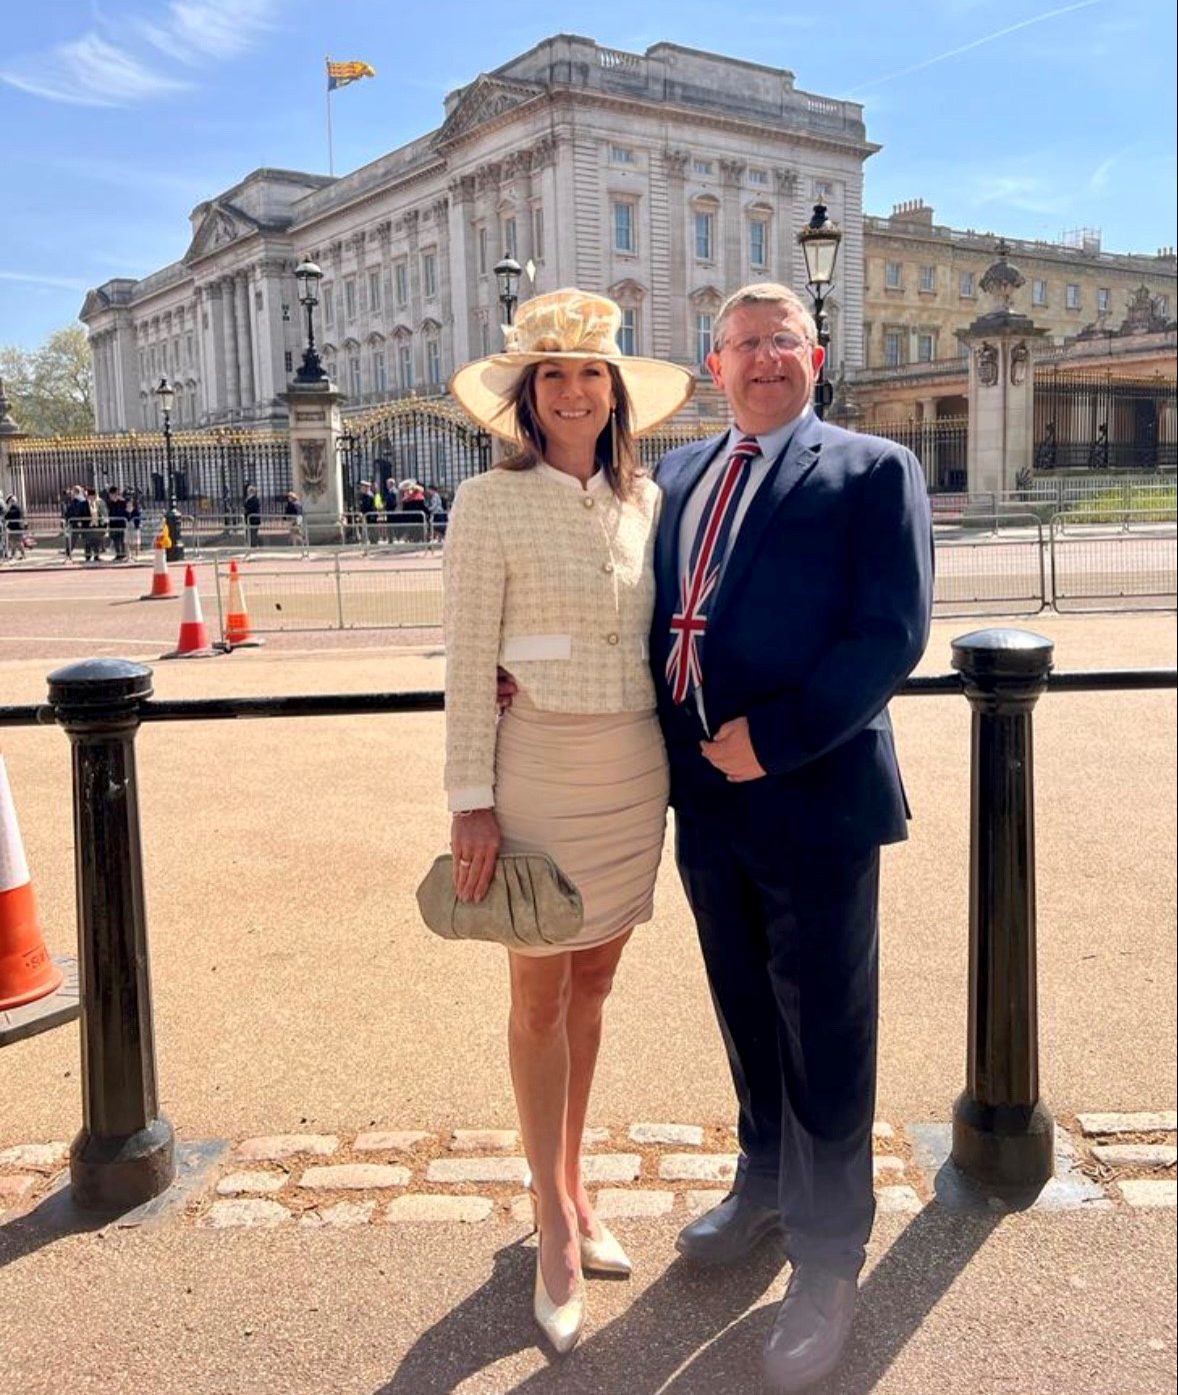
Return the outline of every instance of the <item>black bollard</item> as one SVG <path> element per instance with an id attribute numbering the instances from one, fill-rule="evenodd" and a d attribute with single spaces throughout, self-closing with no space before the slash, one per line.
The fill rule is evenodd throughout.
<path id="1" fill-rule="evenodd" d="M 1027 631 L 994 629 L 972 633 L 952 642 L 952 666 L 960 672 L 972 708 L 969 915 L 969 983 L 967 1085 L 954 1107 L 952 1161 L 961 1172 L 980 1185 L 1015 1190 L 1037 1189 L 1053 1175 L 1054 1124 L 1039 1095 L 1032 713 L 1052 665 L 1053 643 Z"/>
<path id="2" fill-rule="evenodd" d="M 75 852 L 82 1022 L 81 1045 L 84 1126 L 71 1146 L 70 1164 L 73 1200 L 79 1208 L 122 1212 L 150 1200 L 168 1188 L 176 1173 L 172 1125 L 159 1114 L 134 742 L 139 722 L 139 704 L 152 695 L 151 669 L 130 661 L 97 658 L 60 669 L 49 676 L 49 700 L 72 743 Z"/>

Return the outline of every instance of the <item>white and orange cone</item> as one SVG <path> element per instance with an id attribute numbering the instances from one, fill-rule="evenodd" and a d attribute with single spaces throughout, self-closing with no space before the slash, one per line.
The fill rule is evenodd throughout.
<path id="1" fill-rule="evenodd" d="M 236 560 L 230 560 L 226 617 L 224 628 L 224 644 L 226 649 L 241 647 L 258 647 L 264 642 L 253 636 L 251 628 L 242 585 Z"/>
<path id="2" fill-rule="evenodd" d="M 162 532 L 155 538 L 152 583 L 150 592 L 140 599 L 155 599 L 172 598 L 176 594 L 167 566 L 167 544 L 166 533 Z"/>
<path id="3" fill-rule="evenodd" d="M 26 858 L 4 761 L 0 756 L 0 1013 L 52 994 L 62 983 L 64 976 L 45 948 Z"/>
<path id="4" fill-rule="evenodd" d="M 176 649 L 159 657 L 164 658 L 191 658 L 215 656 L 216 652 L 210 643 L 208 630 L 204 620 L 193 567 L 189 563 L 186 568 L 182 605 L 180 631 Z"/>

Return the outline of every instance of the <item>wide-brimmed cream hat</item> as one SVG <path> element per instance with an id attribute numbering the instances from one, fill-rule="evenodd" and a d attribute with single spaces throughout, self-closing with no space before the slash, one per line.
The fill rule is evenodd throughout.
<path id="1" fill-rule="evenodd" d="M 519 441 L 515 411 L 507 400 L 526 366 L 552 360 L 601 360 L 612 364 L 620 373 L 631 402 L 630 430 L 636 435 L 652 429 L 675 414 L 689 399 L 694 389 L 694 375 L 686 368 L 664 361 L 621 354 L 616 338 L 622 321 L 620 309 L 610 298 L 569 288 L 537 296 L 520 305 L 514 325 L 505 329 L 505 350 L 462 366 L 450 380 L 449 391 L 476 422 L 508 440 Z"/>

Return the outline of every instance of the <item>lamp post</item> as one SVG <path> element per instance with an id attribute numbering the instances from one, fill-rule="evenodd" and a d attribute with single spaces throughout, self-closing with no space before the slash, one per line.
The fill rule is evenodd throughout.
<path id="1" fill-rule="evenodd" d="M 842 233 L 837 224 L 828 219 L 826 206 L 820 202 L 814 206 L 812 218 L 798 233 L 797 240 L 801 246 L 806 265 L 808 286 L 814 300 L 814 313 L 819 345 L 824 351 L 824 361 L 818 372 L 815 385 L 814 408 L 817 416 L 823 419 L 833 397 L 832 385 L 826 379 L 825 354 L 830 342 L 829 327 L 824 307 L 833 280 Z"/>
<path id="2" fill-rule="evenodd" d="M 165 448 L 165 479 L 167 508 L 165 516 L 169 540 L 166 556 L 168 561 L 184 561 L 185 552 L 181 539 L 181 519 L 177 508 L 170 418 L 174 405 L 174 389 L 166 377 L 162 377 L 154 391 L 160 407 Z"/>
<path id="3" fill-rule="evenodd" d="M 307 344 L 303 354 L 302 363 L 295 376 L 295 382 L 303 386 L 326 385 L 329 381 L 315 346 L 313 320 L 314 307 L 319 303 L 318 287 L 323 275 L 319 266 L 310 260 L 299 263 L 294 272 L 298 287 L 299 302 L 305 308 L 307 325 Z"/>
<path id="4" fill-rule="evenodd" d="M 499 301 L 503 311 L 505 325 L 509 326 L 513 325 L 515 308 L 518 301 L 517 288 L 522 271 L 520 264 L 512 257 L 506 256 L 493 268 L 499 287 Z"/>

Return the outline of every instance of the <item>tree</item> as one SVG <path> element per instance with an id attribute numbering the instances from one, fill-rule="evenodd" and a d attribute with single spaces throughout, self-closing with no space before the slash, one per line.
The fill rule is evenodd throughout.
<path id="1" fill-rule="evenodd" d="M 80 326 L 71 325 L 54 332 L 40 348 L 30 352 L 15 346 L 0 347 L 0 377 L 10 404 L 11 415 L 20 429 L 33 435 L 83 435 L 94 433 L 92 358 L 86 331 Z"/>

